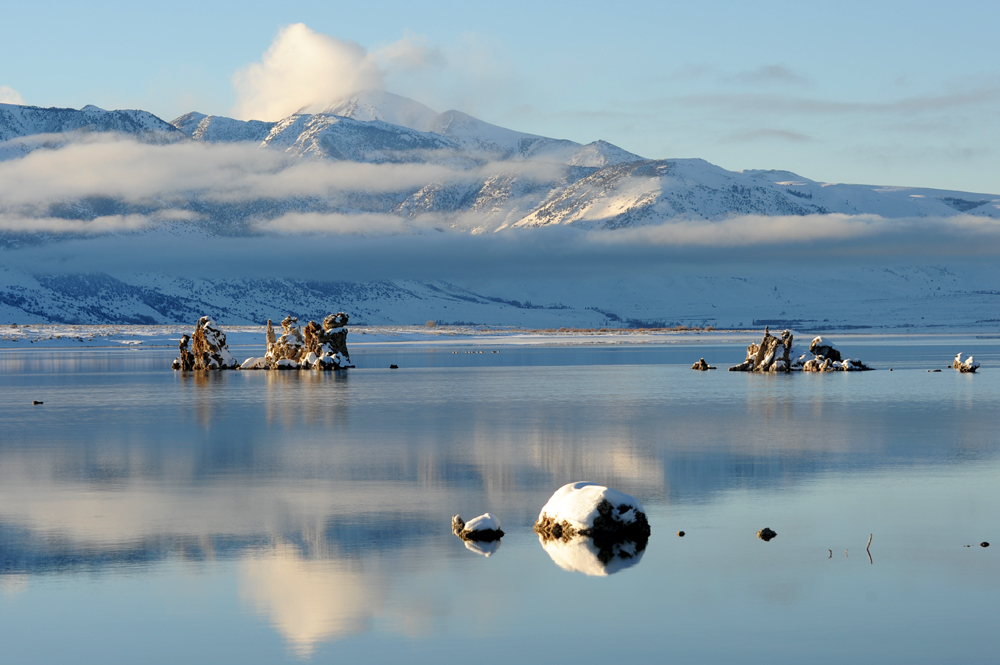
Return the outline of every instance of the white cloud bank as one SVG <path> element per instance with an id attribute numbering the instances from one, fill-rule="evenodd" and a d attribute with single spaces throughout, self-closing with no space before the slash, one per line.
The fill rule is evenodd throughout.
<path id="1" fill-rule="evenodd" d="M 26 104 L 21 94 L 12 88 L 7 86 L 0 86 L 0 103 L 22 105 Z"/>
<path id="2" fill-rule="evenodd" d="M 445 64 L 439 50 L 430 47 L 418 36 L 408 33 L 401 39 L 372 52 L 355 42 L 319 33 L 300 22 L 282 28 L 259 62 L 251 64 L 234 74 L 233 83 L 238 99 L 233 111 L 236 118 L 271 121 L 280 119 L 301 110 L 318 111 L 358 91 L 384 88 L 386 76 L 392 71 L 412 71 Z"/>

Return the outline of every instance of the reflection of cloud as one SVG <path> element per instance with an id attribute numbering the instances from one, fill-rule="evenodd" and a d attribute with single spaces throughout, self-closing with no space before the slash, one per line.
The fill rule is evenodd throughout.
<path id="1" fill-rule="evenodd" d="M 29 576 L 25 574 L 4 574 L 0 576 L 0 593 L 7 595 L 12 595 L 21 593 L 27 589 L 29 580 Z"/>
<path id="2" fill-rule="evenodd" d="M 266 616 L 299 657 L 309 657 L 320 643 L 365 631 L 382 602 L 385 590 L 377 577 L 364 575 L 340 563 L 327 560 L 304 560 L 292 546 L 282 546 L 271 552 L 245 559 L 240 564 L 241 598 L 260 614 Z"/>

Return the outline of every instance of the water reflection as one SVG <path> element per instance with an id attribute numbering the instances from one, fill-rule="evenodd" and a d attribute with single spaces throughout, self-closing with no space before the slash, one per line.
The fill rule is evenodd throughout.
<path id="1" fill-rule="evenodd" d="M 645 548 L 632 541 L 611 544 L 602 549 L 597 546 L 592 538 L 577 536 L 567 541 L 560 539 L 545 538 L 539 534 L 539 542 L 555 564 L 564 570 L 582 573 L 588 576 L 609 576 L 636 565 L 641 561 Z"/>
<path id="2" fill-rule="evenodd" d="M 825 509 L 824 527 L 840 519 L 841 532 L 817 534 L 803 561 L 856 533 L 875 531 L 881 570 L 900 560 L 889 529 L 937 510 L 949 525 L 955 513 L 995 505 L 989 482 L 974 496 L 962 480 L 935 494 L 914 473 L 948 479 L 963 465 L 994 464 L 1000 444 L 994 434 L 1000 411 L 1000 381 L 987 372 L 973 377 L 900 371 L 838 376 L 757 377 L 644 366 L 505 367 L 317 372 L 174 373 L 134 363 L 141 371 L 89 367 L 77 358 L 72 374 L 45 363 L 30 363 L 36 374 L 0 374 L 0 588 L 3 598 L 32 596 L 34 576 L 48 576 L 58 583 L 146 575 L 176 562 L 217 562 L 238 571 L 240 599 L 271 624 L 297 657 L 311 656 L 323 645 L 370 630 L 376 641 L 384 632 L 446 637 L 435 617 L 465 618 L 467 605 L 454 589 L 454 580 L 496 587 L 482 590 L 483 607 L 510 621 L 533 608 L 532 588 L 555 575 L 569 588 L 584 577 L 560 575 L 552 567 L 603 577 L 646 563 L 602 586 L 606 591 L 666 583 L 662 562 L 682 547 L 697 551 L 682 568 L 704 582 L 731 565 L 738 582 L 750 568 L 729 556 L 743 541 L 696 550 L 714 534 L 657 543 L 648 553 L 624 545 L 603 553 L 588 540 L 534 544 L 530 527 L 552 489 L 581 476 L 632 493 L 657 515 L 654 531 L 681 512 L 709 522 L 722 509 L 732 521 L 716 531 L 742 538 L 768 522 L 783 534 L 766 548 L 748 550 L 762 568 L 803 539 L 803 524 Z M 476 514 L 486 508 L 502 516 L 510 531 L 504 555 L 485 560 L 459 549 L 448 527 L 454 513 Z M 832 487 L 798 522 L 749 513 L 761 506 L 793 506 L 822 481 Z M 859 486 L 925 497 L 926 505 L 843 491 L 846 481 L 878 477 Z M 495 555 L 498 543 L 465 543 L 476 555 Z M 989 539 L 978 521 L 967 528 L 969 542 Z M 863 541 L 850 546 L 852 555 L 870 568 Z M 25 402 L 28 393 L 44 393 L 44 411 Z M 491 601 L 505 592 L 516 598 L 504 606 Z"/>
<path id="3" fill-rule="evenodd" d="M 385 581 L 381 576 L 368 573 L 359 565 L 335 560 L 311 560 L 303 558 L 297 548 L 289 544 L 280 544 L 274 548 L 242 559 L 239 565 L 241 599 L 259 613 L 265 616 L 286 641 L 293 652 L 300 657 L 309 657 L 320 643 L 367 630 L 382 606 L 386 595 Z"/>
<path id="4" fill-rule="evenodd" d="M 487 542 L 481 541 L 463 540 L 464 546 L 470 551 L 488 558 L 497 552 L 501 545 L 501 540 L 498 539 L 493 541 Z"/>

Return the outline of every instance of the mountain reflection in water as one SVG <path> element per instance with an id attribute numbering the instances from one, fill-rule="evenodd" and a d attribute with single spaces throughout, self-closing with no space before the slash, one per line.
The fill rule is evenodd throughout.
<path id="1" fill-rule="evenodd" d="M 67 354 L 64 362 L 0 355 L 0 426 L 0 609 L 40 592 L 35 580 L 53 581 L 55 592 L 86 580 L 149 579 L 179 563 L 198 576 L 231 575 L 242 607 L 274 628 L 293 658 L 315 657 L 324 644 L 371 650 L 373 640 L 394 636 L 424 645 L 430 662 L 458 623 L 472 634 L 501 633 L 531 643 L 528 619 L 548 606 L 541 593 L 570 594 L 582 607 L 598 582 L 607 598 L 643 598 L 643 588 L 671 589 L 680 570 L 690 593 L 712 608 L 733 604 L 766 615 L 811 603 L 818 595 L 812 552 L 854 550 L 867 567 L 863 543 L 874 530 L 875 571 L 904 565 L 951 580 L 961 596 L 966 574 L 980 587 L 997 590 L 997 573 L 982 567 L 995 550 L 928 550 L 927 530 L 944 524 L 956 545 L 989 540 L 986 528 L 1000 501 L 988 478 L 997 465 L 1000 383 L 986 368 L 975 376 L 913 370 L 837 376 L 762 376 L 691 372 L 688 364 L 562 365 L 559 349 L 539 349 L 550 360 L 521 367 L 419 367 L 415 359 L 399 371 L 364 369 L 363 350 L 352 372 L 170 372 L 155 353 Z M 645 551 L 603 562 L 586 542 L 541 548 L 530 528 L 553 489 L 584 478 L 639 497 L 649 511 L 652 536 Z M 451 514 L 498 514 L 507 532 L 502 548 L 470 554 L 450 532 Z M 763 592 L 748 579 L 767 579 L 772 560 L 782 561 L 780 577 Z M 753 533 L 769 524 L 782 535 L 770 544 L 759 543 Z M 564 573 L 555 566 L 607 578 L 602 581 Z M 0 630 L 6 644 L 19 645 L 17 635 Z"/>

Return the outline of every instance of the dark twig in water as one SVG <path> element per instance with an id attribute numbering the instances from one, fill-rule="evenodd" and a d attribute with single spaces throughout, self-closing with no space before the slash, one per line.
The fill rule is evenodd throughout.
<path id="1" fill-rule="evenodd" d="M 870 534 L 869 540 L 866 546 L 866 551 L 868 555 L 871 564 L 873 565 L 873 562 L 872 557 L 870 551 L 870 546 L 872 539 L 873 534 Z"/>
<path id="2" fill-rule="evenodd" d="M 832 549 L 828 549 L 829 553 L 829 557 L 828 558 L 832 559 Z"/>

